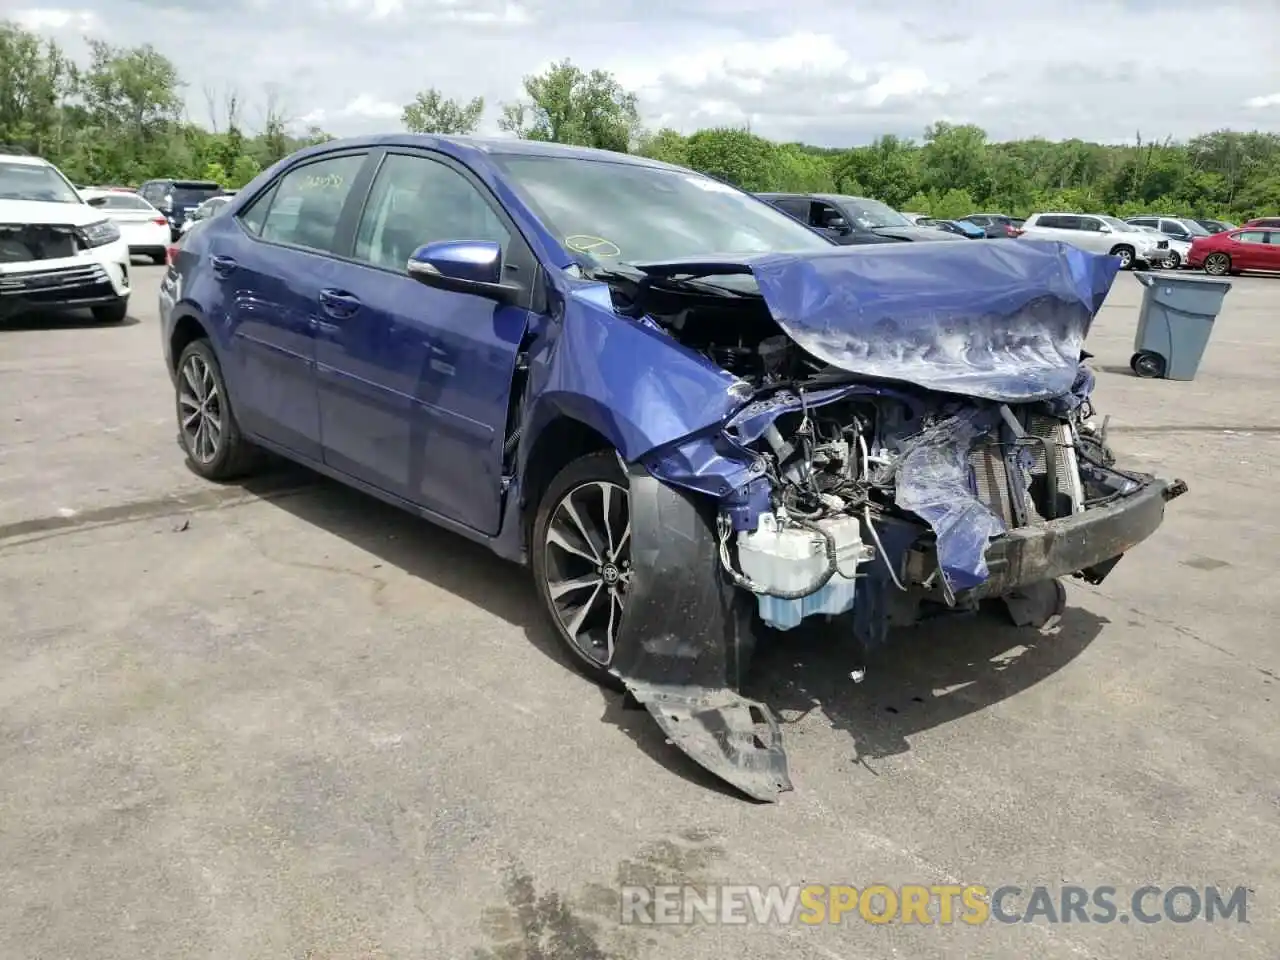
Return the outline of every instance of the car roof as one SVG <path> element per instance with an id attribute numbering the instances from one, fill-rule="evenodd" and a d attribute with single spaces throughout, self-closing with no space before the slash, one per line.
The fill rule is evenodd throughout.
<path id="1" fill-rule="evenodd" d="M 388 133 L 332 140 L 303 151 L 308 154 L 363 147 L 396 146 L 416 146 L 453 153 L 469 150 L 491 155 L 546 157 L 603 161 L 635 166 L 677 170 L 685 169 L 666 163 L 634 155 L 593 148 L 506 137 L 484 137 L 399 133 Z"/>
<path id="2" fill-rule="evenodd" d="M 0 152 L 0 159 L 7 163 L 12 163 L 35 166 L 46 166 L 51 167 L 54 165 L 43 158 L 25 154 L 13 154 L 5 152 Z"/>

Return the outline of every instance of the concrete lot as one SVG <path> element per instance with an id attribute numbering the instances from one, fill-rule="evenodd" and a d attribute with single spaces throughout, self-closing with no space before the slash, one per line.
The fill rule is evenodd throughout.
<path id="1" fill-rule="evenodd" d="M 1274 623 L 1280 608 L 1280 278 L 1237 278 L 1197 382 L 1139 381 L 1126 369 L 1141 287 L 1122 275 L 1094 331 L 1100 408 L 1112 414 L 1113 443 L 1132 466 L 1184 477 L 1191 493 L 1171 506 L 1166 526 L 1098 588 L 1072 583 L 1064 622 L 1050 636 L 1011 629 L 992 617 L 900 634 L 855 687 L 846 654 L 801 638 L 760 658 L 756 693 L 782 713 L 796 789 L 775 806 L 755 806 L 719 789 L 664 743 L 655 726 L 567 669 L 541 626 L 523 573 L 469 544 L 335 485 L 285 469 L 247 487 L 211 488 L 186 471 L 178 447 L 154 304 L 160 269 L 140 266 L 131 324 L 107 329 L 63 318 L 0 328 L 0 958 L 473 958 L 477 960 L 943 957 L 1274 958 L 1280 950 L 1280 661 Z M 627 882 L 1020 884 L 1249 886 L 1251 922 L 988 926 L 638 927 L 618 924 L 617 886 Z"/>

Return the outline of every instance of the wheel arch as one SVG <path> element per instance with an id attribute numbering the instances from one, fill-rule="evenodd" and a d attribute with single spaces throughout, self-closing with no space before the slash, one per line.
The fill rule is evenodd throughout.
<path id="1" fill-rule="evenodd" d="M 187 312 L 182 314 L 176 318 L 169 336 L 169 360 L 172 371 L 176 371 L 179 359 L 183 350 L 193 342 L 200 339 L 207 339 L 212 343 L 213 339 L 211 333 L 202 320 L 192 313 Z"/>
<path id="2" fill-rule="evenodd" d="M 532 439 L 523 458 L 525 465 L 521 475 L 521 518 L 524 537 L 527 544 L 533 522 L 543 495 L 553 479 L 568 464 L 585 455 L 602 450 L 616 449 L 615 445 L 601 432 L 583 421 L 564 414 L 558 414 L 547 421 Z"/>

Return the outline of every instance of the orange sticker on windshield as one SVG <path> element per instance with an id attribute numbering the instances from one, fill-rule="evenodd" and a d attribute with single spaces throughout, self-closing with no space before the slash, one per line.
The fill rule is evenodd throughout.
<path id="1" fill-rule="evenodd" d="M 565 243 L 570 250 L 599 258 L 615 258 L 621 255 L 620 248 L 615 244 L 603 238 L 586 235 L 574 235 L 566 238 Z"/>

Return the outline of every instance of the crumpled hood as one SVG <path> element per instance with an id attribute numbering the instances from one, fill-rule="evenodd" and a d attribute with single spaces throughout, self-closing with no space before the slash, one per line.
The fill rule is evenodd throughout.
<path id="1" fill-rule="evenodd" d="M 1085 337 L 1118 272 L 1118 258 L 1092 254 L 1061 243 L 1017 240 L 1008 242 L 878 244 L 793 254 L 779 253 L 638 263 L 633 266 L 653 276 L 753 275 L 773 318 L 794 341 L 821 361 L 852 374 L 910 383 L 926 389 L 1010 403 L 1048 399 L 1069 393 L 1077 376 Z"/>

